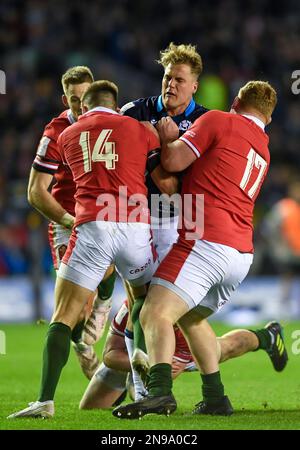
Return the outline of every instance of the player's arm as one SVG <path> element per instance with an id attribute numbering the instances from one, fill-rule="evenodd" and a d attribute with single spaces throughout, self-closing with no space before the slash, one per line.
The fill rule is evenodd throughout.
<path id="1" fill-rule="evenodd" d="M 28 200 L 31 205 L 49 220 L 53 221 L 62 225 L 67 228 L 72 228 L 74 223 L 74 217 L 65 210 L 53 197 L 48 190 L 51 184 L 53 178 L 52 174 L 41 172 L 32 167 L 30 174 L 28 186 Z"/>
<path id="2" fill-rule="evenodd" d="M 198 157 L 191 151 L 190 147 L 180 140 L 176 140 L 175 142 L 171 143 L 162 143 L 161 162 L 163 167 L 167 170 L 171 172 L 181 172 L 194 162 Z"/>
<path id="3" fill-rule="evenodd" d="M 179 181 L 176 175 L 170 173 L 163 169 L 163 168 L 160 163 L 151 173 L 151 177 L 155 184 L 161 192 L 166 194 L 171 195 L 178 192 L 179 186 Z"/>
<path id="4" fill-rule="evenodd" d="M 107 338 L 103 352 L 103 361 L 106 366 L 113 369 L 120 371 L 129 372 L 131 369 L 128 355 L 126 347 L 125 342 L 124 336 L 118 335 L 114 331 L 110 330 L 107 336 Z"/>
<path id="5" fill-rule="evenodd" d="M 160 148 L 155 149 L 150 151 L 148 156 L 147 165 L 147 173 L 149 173 L 153 181 L 158 188 L 161 192 L 166 194 L 171 195 L 177 192 L 179 187 L 179 182 L 177 176 L 168 172 L 164 169 L 160 163 Z M 146 121 L 141 121 L 142 124 L 155 135 L 158 142 L 159 138 L 159 135 L 156 129 L 150 122 Z"/>
<path id="6" fill-rule="evenodd" d="M 174 121 L 169 117 L 164 117 L 159 122 L 157 126 L 161 141 L 161 163 L 164 169 L 170 172 L 178 172 L 182 171 L 195 161 L 197 157 L 194 153 L 189 147 L 186 143 L 178 139 L 178 128 Z"/>
<path id="7" fill-rule="evenodd" d="M 161 119 L 157 126 L 159 134 L 161 139 L 162 145 L 161 163 L 166 170 L 173 172 L 181 171 L 185 169 L 208 150 L 214 146 L 221 138 L 226 128 L 227 121 L 221 111 L 209 111 L 197 119 L 193 124 L 180 138 L 175 140 L 177 126 L 170 117 L 165 117 Z"/>

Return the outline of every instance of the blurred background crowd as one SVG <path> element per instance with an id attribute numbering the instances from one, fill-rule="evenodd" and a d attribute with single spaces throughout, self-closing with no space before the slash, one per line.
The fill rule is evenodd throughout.
<path id="1" fill-rule="evenodd" d="M 169 42 L 195 44 L 203 59 L 204 70 L 195 100 L 207 107 L 227 110 L 238 88 L 249 79 L 269 80 L 278 91 L 278 104 L 271 126 L 266 130 L 270 136 L 271 168 L 257 204 L 255 215 L 257 255 L 253 270 L 257 273 L 275 273 L 278 267 L 269 246 L 264 244 L 272 230 L 264 219 L 271 216 L 272 208 L 281 199 L 294 194 L 300 199 L 300 171 L 300 97 L 291 93 L 292 72 L 300 68 L 300 4 L 298 0 L 279 2 L 268 0 L 241 2 L 237 0 L 166 0 L 162 1 L 98 0 L 82 1 L 2 0 L 0 4 L 0 67 L 6 74 L 6 95 L 0 95 L 0 147 L 1 155 L 0 178 L 0 276 L 27 273 L 31 270 L 31 263 L 38 252 L 44 273 L 51 271 L 51 261 L 47 243 L 46 222 L 27 204 L 26 193 L 29 172 L 42 131 L 46 123 L 62 111 L 60 77 L 67 68 L 74 65 L 89 65 L 97 79 L 110 79 L 120 86 L 120 107 L 129 100 L 160 93 L 162 69 L 155 61 L 159 56 L 159 50 L 166 48 Z M 293 233 L 300 236 L 300 212 L 294 207 Z M 300 260 L 300 241 L 293 248 Z M 278 223 L 280 213 L 275 219 L 272 215 L 271 223 Z M 37 242 L 37 229 L 44 238 Z"/>

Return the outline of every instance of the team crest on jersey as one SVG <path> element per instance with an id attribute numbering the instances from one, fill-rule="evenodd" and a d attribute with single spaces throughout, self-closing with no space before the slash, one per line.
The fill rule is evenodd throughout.
<path id="1" fill-rule="evenodd" d="M 186 131 L 190 126 L 192 122 L 188 120 L 184 120 L 180 122 L 179 126 L 179 130 L 182 131 Z"/>

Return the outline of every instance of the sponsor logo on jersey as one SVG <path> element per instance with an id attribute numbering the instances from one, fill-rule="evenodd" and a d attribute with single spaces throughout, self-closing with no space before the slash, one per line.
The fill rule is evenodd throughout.
<path id="1" fill-rule="evenodd" d="M 128 272 L 131 274 L 135 274 L 141 272 L 143 272 L 148 267 L 151 265 L 151 259 L 149 258 L 147 262 L 144 265 L 139 268 L 132 269 Z"/>
<path id="2" fill-rule="evenodd" d="M 222 300 L 218 302 L 218 308 L 220 308 L 224 306 L 227 302 L 227 300 Z"/>

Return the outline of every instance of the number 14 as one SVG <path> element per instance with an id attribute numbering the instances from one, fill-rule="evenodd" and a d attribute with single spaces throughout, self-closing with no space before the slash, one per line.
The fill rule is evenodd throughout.
<path id="1" fill-rule="evenodd" d="M 247 156 L 247 163 L 243 177 L 240 183 L 240 186 L 243 191 L 246 191 L 246 187 L 250 179 L 254 166 L 259 169 L 259 172 L 257 178 L 252 186 L 247 193 L 251 199 L 253 198 L 260 184 L 264 174 L 267 167 L 267 162 L 256 152 L 251 148 Z"/>
<path id="2" fill-rule="evenodd" d="M 90 135 L 89 131 L 81 132 L 80 137 L 79 143 L 82 149 L 83 156 L 84 172 L 86 173 L 92 171 L 91 161 L 96 162 L 104 162 L 106 169 L 111 170 L 115 170 L 115 164 L 118 160 L 119 157 L 115 149 L 115 142 L 109 142 L 108 140 L 113 130 L 109 129 L 103 129 L 100 133 L 95 143 L 92 153 L 92 157 L 91 158 L 90 145 Z"/>

